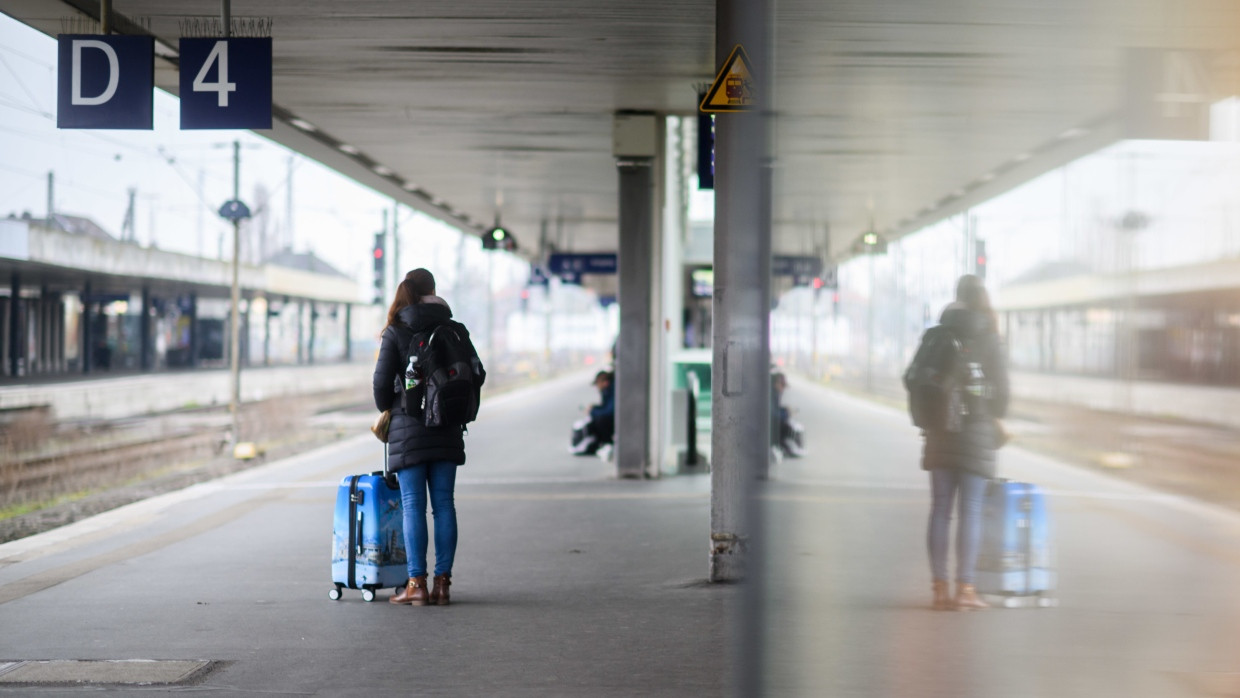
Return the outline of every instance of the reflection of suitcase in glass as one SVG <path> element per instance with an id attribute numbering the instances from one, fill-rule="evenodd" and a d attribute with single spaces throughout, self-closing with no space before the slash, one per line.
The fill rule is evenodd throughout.
<path id="1" fill-rule="evenodd" d="M 334 601 L 341 598 L 343 588 L 361 589 L 364 601 L 374 601 L 376 590 L 387 587 L 402 588 L 407 582 L 407 559 L 403 536 L 403 516 L 399 490 L 382 471 L 376 473 L 346 476 L 339 485 L 335 509 L 331 567 L 334 586 L 329 595 Z"/>
<path id="2" fill-rule="evenodd" d="M 988 482 L 983 509 L 982 538 L 977 567 L 977 591 L 982 594 L 1002 597 L 1002 605 L 1010 607 L 1025 605 L 1050 606 L 1055 604 L 1056 575 L 1053 568 L 1049 518 L 1045 495 L 1037 485 L 997 479 Z"/>

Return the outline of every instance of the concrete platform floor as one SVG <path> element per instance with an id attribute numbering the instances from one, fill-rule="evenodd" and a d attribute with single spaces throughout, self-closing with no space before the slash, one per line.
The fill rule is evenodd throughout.
<path id="1" fill-rule="evenodd" d="M 345 474 L 381 467 L 382 447 L 371 435 L 125 507 L 83 522 L 0 547 L 0 660 L 109 659 L 213 660 L 219 662 L 194 688 L 224 695 L 474 695 L 543 696 L 720 694 L 724 689 L 727 606 L 736 588 L 706 585 L 710 482 L 703 476 L 649 481 L 615 481 L 610 463 L 567 455 L 567 435 L 578 406 L 592 399 L 588 376 L 577 375 L 490 400 L 467 437 L 469 461 L 458 474 L 460 536 L 451 607 L 391 607 L 385 590 L 373 604 L 351 591 L 338 603 L 328 600 L 331 517 L 336 485 Z M 76 695 L 81 689 L 6 685 L 0 672 L 0 694 Z M 150 687 L 142 692 L 185 691 L 185 686 Z M 143 666 L 129 666 L 140 680 Z"/>
<path id="2" fill-rule="evenodd" d="M 787 398 L 807 427 L 809 457 L 777 464 L 765 488 L 770 539 L 762 574 L 766 620 L 762 637 L 736 638 L 734 613 L 739 587 L 706 585 L 709 518 L 709 477 L 687 476 L 650 481 L 614 480 L 610 464 L 565 453 L 569 424 L 594 394 L 581 373 L 490 400 L 468 438 L 469 462 L 459 473 L 458 498 L 461 526 L 452 607 L 410 608 L 363 602 L 355 591 L 337 603 L 327 599 L 331 514 L 335 486 L 344 474 L 377 468 L 382 448 L 370 435 L 126 507 L 46 534 L 0 546 L 0 695 L 79 695 L 83 690 L 134 693 L 210 692 L 223 695 L 708 696 L 729 694 L 732 640 L 762 649 L 766 696 L 1137 696 L 1232 696 L 1240 686 L 1240 517 L 1230 511 L 1072 467 L 1010 446 L 1000 453 L 1001 475 L 1039 482 L 1051 495 L 1060 607 L 963 613 L 931 612 L 924 542 L 928 478 L 918 467 L 919 438 L 903 413 L 813 385 L 796 385 Z M 103 686 L 98 666 L 66 665 L 95 683 L 55 686 L 4 683 L 5 676 L 20 677 L 21 660 L 214 660 L 186 685 Z M 127 662 L 121 668 L 142 679 L 141 663 Z M 164 674 L 193 670 L 191 665 L 165 664 Z"/>

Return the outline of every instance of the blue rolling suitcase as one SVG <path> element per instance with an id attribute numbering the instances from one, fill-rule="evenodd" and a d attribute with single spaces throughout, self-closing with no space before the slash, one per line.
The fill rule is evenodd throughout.
<path id="1" fill-rule="evenodd" d="M 346 476 L 340 484 L 335 505 L 331 569 L 334 586 L 328 596 L 335 601 L 341 598 L 343 588 L 361 589 L 364 601 L 374 601 L 376 590 L 387 587 L 400 588 L 407 582 L 407 558 L 404 544 L 402 507 L 398 486 L 383 472 Z"/>
<path id="2" fill-rule="evenodd" d="M 982 543 L 977 566 L 977 589 L 980 594 L 1001 597 L 1001 604 L 1008 607 L 1025 605 L 1048 606 L 1055 605 L 1056 576 L 1053 567 L 1049 519 L 1045 494 L 1034 484 L 996 479 L 988 483 L 983 511 Z"/>

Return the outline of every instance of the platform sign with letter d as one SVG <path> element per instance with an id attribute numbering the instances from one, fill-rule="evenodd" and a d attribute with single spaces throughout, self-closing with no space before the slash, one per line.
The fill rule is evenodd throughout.
<path id="1" fill-rule="evenodd" d="M 58 96 L 57 127 L 70 129 L 153 129 L 154 51 L 154 37 L 98 35 L 59 35 L 58 40 Z"/>
<path id="2" fill-rule="evenodd" d="M 272 125 L 272 39 L 268 38 L 184 38 L 180 40 L 180 75 L 181 129 L 270 129 Z"/>

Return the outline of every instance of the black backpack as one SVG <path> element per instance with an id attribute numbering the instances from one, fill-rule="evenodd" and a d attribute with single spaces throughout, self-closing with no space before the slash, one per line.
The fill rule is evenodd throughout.
<path id="1" fill-rule="evenodd" d="M 413 358 L 418 384 L 411 390 L 402 390 L 402 400 L 406 413 L 421 420 L 426 427 L 464 426 L 476 418 L 480 400 L 480 391 L 485 379 L 485 371 L 464 330 L 454 323 L 444 323 L 429 331 L 414 334 L 406 354 L 406 367 Z M 405 382 L 403 376 L 398 376 L 398 384 L 403 388 Z"/>
<path id="2" fill-rule="evenodd" d="M 924 334 L 913 360 L 902 379 L 908 393 L 909 409 L 913 424 L 921 429 L 957 432 L 962 429 L 965 421 L 984 417 L 986 413 L 986 402 L 991 392 L 980 362 L 974 354 L 971 342 L 959 338 L 950 328 L 940 325 L 928 329 Z"/>

